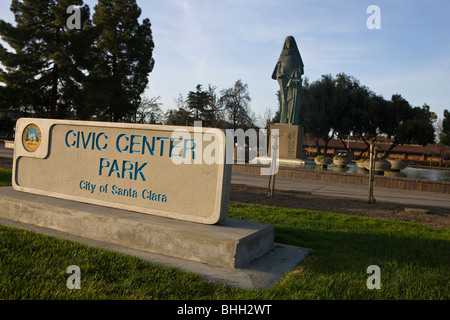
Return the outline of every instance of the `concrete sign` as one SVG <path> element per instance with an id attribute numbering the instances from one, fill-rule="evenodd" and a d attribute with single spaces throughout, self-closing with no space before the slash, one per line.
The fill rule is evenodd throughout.
<path id="1" fill-rule="evenodd" d="M 231 165 L 225 164 L 225 134 L 219 129 L 113 123 L 34 119 L 21 119 L 17 122 L 13 171 L 13 188 L 19 191 L 132 211 L 204 224 L 215 224 L 227 218 L 231 173 Z M 215 161 L 198 161 L 207 150 L 212 153 Z"/>

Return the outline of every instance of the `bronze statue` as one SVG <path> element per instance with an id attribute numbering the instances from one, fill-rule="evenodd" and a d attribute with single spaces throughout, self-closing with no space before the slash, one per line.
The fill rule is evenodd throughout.
<path id="1" fill-rule="evenodd" d="M 282 52 L 276 66 L 271 79 L 277 80 L 280 86 L 281 104 L 281 116 L 280 123 L 299 125 L 298 121 L 301 95 L 302 76 L 304 73 L 304 65 L 294 37 L 288 36 L 285 41 Z"/>

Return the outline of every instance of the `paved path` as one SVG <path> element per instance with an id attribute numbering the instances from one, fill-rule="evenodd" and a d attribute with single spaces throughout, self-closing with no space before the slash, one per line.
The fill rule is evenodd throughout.
<path id="1" fill-rule="evenodd" d="M 357 185 L 342 185 L 310 181 L 302 181 L 290 179 L 276 178 L 276 189 L 297 191 L 309 193 L 316 195 L 323 195 L 344 197 L 368 200 L 368 187 Z M 393 189 L 386 189 L 374 188 L 374 196 L 377 201 L 390 202 L 404 204 L 446 208 L 450 209 L 450 196 L 442 194 L 425 192 L 409 191 Z M 268 187 L 269 177 L 265 176 L 243 174 L 233 173 L 232 178 L 232 184 L 239 184 L 263 187 Z"/>
<path id="2" fill-rule="evenodd" d="M 14 149 L 5 148 L 5 144 L 4 142 L 0 142 L 0 157 L 7 158 L 13 158 L 14 150 Z"/>

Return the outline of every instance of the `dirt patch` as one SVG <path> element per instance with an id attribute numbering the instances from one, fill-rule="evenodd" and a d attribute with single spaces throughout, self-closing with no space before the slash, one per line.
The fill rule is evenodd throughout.
<path id="1" fill-rule="evenodd" d="M 274 199 L 267 199 L 267 188 L 233 184 L 231 190 L 230 200 L 238 202 L 257 204 L 268 206 L 274 206 L 299 209 L 304 209 L 369 217 L 375 218 L 396 221 L 420 223 L 428 226 L 434 229 L 446 229 L 450 228 L 450 209 L 398 204 L 382 202 L 378 201 L 375 205 L 362 200 L 314 195 L 302 192 L 277 190 Z M 404 210 L 407 209 L 415 208 L 420 210 Z"/>

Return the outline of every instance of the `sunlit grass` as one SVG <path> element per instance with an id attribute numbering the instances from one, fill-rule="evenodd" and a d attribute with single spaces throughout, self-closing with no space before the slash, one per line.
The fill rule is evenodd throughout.
<path id="1" fill-rule="evenodd" d="M 276 242 L 309 248 L 313 251 L 291 272 L 285 275 L 279 283 L 267 289 L 243 290 L 205 281 L 195 274 L 151 264 L 137 258 L 12 228 L 0 226 L 0 299 L 187 299 L 346 299 L 350 300 L 371 299 L 419 299 L 448 300 L 450 296 L 450 230 L 435 230 L 417 224 L 387 221 L 339 214 L 231 203 L 229 217 L 274 225 Z M 77 265 L 81 268 L 82 290 L 69 290 L 65 283 L 69 276 L 66 271 L 69 265 Z M 366 272 L 369 265 L 378 265 L 381 270 L 381 290 L 369 290 L 365 284 L 369 276 Z"/>

